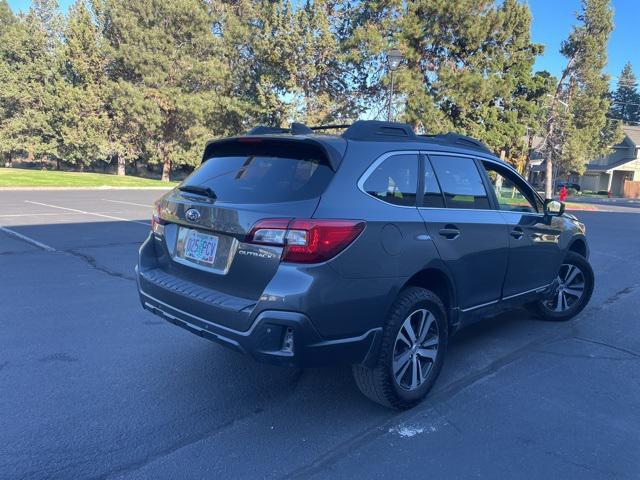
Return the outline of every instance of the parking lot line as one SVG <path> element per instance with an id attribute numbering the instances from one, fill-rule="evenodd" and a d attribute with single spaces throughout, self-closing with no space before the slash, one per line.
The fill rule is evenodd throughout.
<path id="1" fill-rule="evenodd" d="M 150 222 L 144 222 L 108 215 L 103 214 L 64 207 L 33 201 L 25 200 L 26 203 L 34 204 L 68 211 L 101 217 L 106 218 L 122 221 L 144 225 L 148 227 L 150 226 Z"/>
<path id="2" fill-rule="evenodd" d="M 23 213 L 19 214 L 0 214 L 0 218 L 26 217 L 31 216 L 57 216 L 62 215 L 59 213 Z M 67 215 L 81 215 L 79 214 L 81 213 L 71 212 Z"/>
<path id="3" fill-rule="evenodd" d="M 104 201 L 116 203 L 126 204 L 130 205 L 139 206 L 147 208 L 152 208 L 153 206 L 154 205 L 149 205 L 132 202 L 122 201 L 106 199 L 101 199 Z"/>
<path id="4" fill-rule="evenodd" d="M 5 227 L 0 226 L 0 230 L 12 236 L 16 237 L 25 241 L 46 251 L 53 252 L 57 250 L 50 246 L 40 242 L 32 238 L 28 237 L 13 230 Z"/>

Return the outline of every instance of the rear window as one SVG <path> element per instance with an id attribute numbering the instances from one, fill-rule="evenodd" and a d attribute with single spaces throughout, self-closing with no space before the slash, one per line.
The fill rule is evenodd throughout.
<path id="1" fill-rule="evenodd" d="M 234 156 L 211 157 L 207 160 L 184 181 L 183 185 L 193 185 L 212 188 L 220 202 L 245 203 L 276 203 L 311 199 L 320 196 L 328 184 L 333 174 L 329 166 L 315 158 L 291 158 L 279 156 L 240 155 Z"/>
<path id="2" fill-rule="evenodd" d="M 385 160 L 372 172 L 363 185 L 365 192 L 387 203 L 404 206 L 415 206 L 418 171 L 418 156 L 414 154 L 398 154 L 390 157 Z"/>

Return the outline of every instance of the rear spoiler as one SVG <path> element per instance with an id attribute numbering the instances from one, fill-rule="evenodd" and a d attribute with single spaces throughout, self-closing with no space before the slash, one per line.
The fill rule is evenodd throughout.
<path id="1" fill-rule="evenodd" d="M 214 156 L 237 155 L 257 155 L 265 153 L 290 157 L 300 156 L 302 158 L 317 158 L 324 159 L 329 167 L 335 172 L 343 159 L 348 142 L 339 137 L 327 137 L 315 138 L 310 136 L 270 135 L 256 135 L 254 136 L 244 136 L 213 140 L 207 143 L 203 155 L 202 162 Z"/>

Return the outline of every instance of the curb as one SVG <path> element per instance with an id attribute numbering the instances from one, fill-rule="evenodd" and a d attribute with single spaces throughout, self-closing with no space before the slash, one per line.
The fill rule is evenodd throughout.
<path id="1" fill-rule="evenodd" d="M 600 211 L 601 209 L 596 206 L 592 204 L 576 205 L 575 203 L 574 205 L 568 206 L 566 207 L 566 211 Z"/>

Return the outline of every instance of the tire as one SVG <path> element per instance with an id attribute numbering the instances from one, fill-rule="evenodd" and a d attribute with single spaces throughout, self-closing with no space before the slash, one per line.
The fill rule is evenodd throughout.
<path id="1" fill-rule="evenodd" d="M 593 292 L 595 280 L 593 270 L 586 258 L 570 250 L 565 258 L 559 271 L 557 278 L 560 284 L 554 293 L 547 299 L 540 299 L 532 304 L 533 310 L 540 318 L 550 321 L 566 321 L 572 318 L 582 311 L 588 303 Z M 566 281 L 568 277 L 572 276 L 575 268 L 579 271 L 570 281 Z M 561 297 L 565 297 L 567 304 L 561 303 Z M 581 292 L 579 297 L 574 296 L 577 292 Z"/>
<path id="2" fill-rule="evenodd" d="M 356 365 L 352 367 L 356 384 L 362 393 L 373 401 L 387 407 L 398 409 L 408 409 L 414 406 L 424 398 L 433 386 L 440 372 L 446 352 L 448 339 L 448 323 L 443 303 L 434 292 L 418 287 L 409 287 L 400 293 L 391 308 L 383 331 L 381 345 L 376 364 L 372 369 L 362 365 Z M 394 374 L 394 358 L 397 369 Z M 411 330 L 406 326 L 408 320 Z M 402 363 L 408 358 L 407 363 Z"/>

